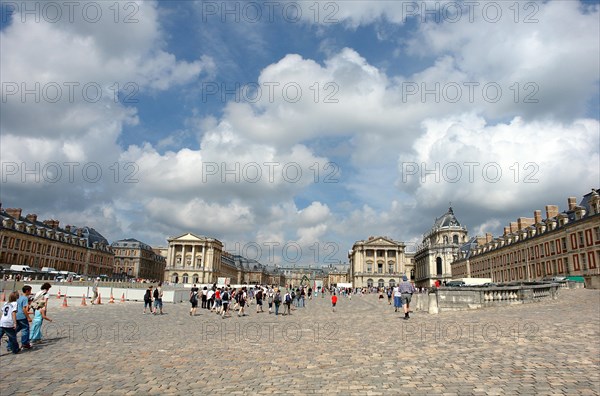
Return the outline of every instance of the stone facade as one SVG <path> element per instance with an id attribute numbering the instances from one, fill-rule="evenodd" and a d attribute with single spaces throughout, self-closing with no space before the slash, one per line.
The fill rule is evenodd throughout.
<path id="1" fill-rule="evenodd" d="M 216 283 L 218 277 L 228 273 L 227 268 L 221 268 L 227 266 L 227 262 L 223 263 L 221 258 L 223 249 L 223 244 L 218 240 L 213 238 L 198 236 L 191 233 L 187 233 L 182 235 L 168 239 L 168 249 L 164 279 L 172 283 L 196 284 L 209 284 Z"/>
<path id="2" fill-rule="evenodd" d="M 130 238 L 117 241 L 110 244 L 115 255 L 114 266 L 114 271 L 115 275 L 126 275 L 130 277 L 161 281 L 163 280 L 166 263 L 166 258 L 156 252 L 148 245 L 135 239 Z"/>
<path id="3" fill-rule="evenodd" d="M 363 240 L 355 242 L 348 255 L 350 268 L 349 279 L 354 287 L 392 287 L 399 283 L 403 275 L 407 275 L 410 279 L 413 272 L 410 258 L 405 253 L 405 244 L 401 242 L 395 241 L 389 237 L 371 237 L 365 241 Z"/>
<path id="4" fill-rule="evenodd" d="M 46 220 L 42 222 L 38 221 L 36 214 L 29 214 L 25 217 L 21 217 L 22 209 L 18 208 L 8 208 L 4 210 L 0 207 L 0 263 L 8 267 L 13 264 L 29 266 L 33 269 L 40 269 L 44 267 L 51 267 L 59 271 L 67 271 L 88 276 L 94 276 L 103 274 L 111 276 L 113 272 L 114 254 L 106 239 L 92 228 L 86 227 L 79 228 L 68 225 L 60 229 L 58 220 Z"/>
<path id="5" fill-rule="evenodd" d="M 169 238 L 166 253 L 166 267 L 164 271 L 164 279 L 172 283 L 193 284 L 211 284 L 218 283 L 219 278 L 229 279 L 229 284 L 233 285 L 252 284 L 259 284 L 280 285 L 284 284 L 281 272 L 276 268 L 268 268 L 257 261 L 224 251 L 222 242 L 214 238 L 204 237 L 188 233 L 177 237 Z"/>
<path id="6" fill-rule="evenodd" d="M 461 249 L 459 259 L 452 264 L 452 274 L 454 278 L 473 277 L 491 277 L 493 282 L 526 281 L 539 280 L 556 276 L 589 276 L 599 274 L 600 256 L 600 197 L 596 189 L 584 196 L 580 204 L 576 205 L 576 197 L 568 198 L 568 209 L 560 214 L 556 205 L 546 205 L 546 218 L 542 219 L 541 210 L 534 211 L 534 218 L 520 218 L 504 229 L 504 235 L 494 239 L 491 234 L 477 238 Z"/>
<path id="7" fill-rule="evenodd" d="M 423 236 L 422 244 L 418 248 L 414 257 L 415 263 L 415 285 L 418 287 L 424 287 L 428 288 L 434 285 L 436 280 L 444 281 L 452 278 L 451 263 L 458 258 L 460 246 L 467 242 L 467 229 L 460 224 L 450 206 L 446 213 L 436 220 L 431 230 Z"/>

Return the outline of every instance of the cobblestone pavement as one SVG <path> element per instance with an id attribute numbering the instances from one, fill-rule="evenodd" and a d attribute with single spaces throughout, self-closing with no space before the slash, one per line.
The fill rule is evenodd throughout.
<path id="1" fill-rule="evenodd" d="M 142 315 L 141 303 L 120 303 L 81 307 L 79 299 L 70 299 L 68 308 L 61 308 L 62 300 L 52 299 L 47 313 L 55 322 L 44 324 L 45 341 L 17 355 L 8 354 L 4 341 L 0 353 L 0 394 L 63 395 L 212 394 L 311 394 L 386 395 L 390 394 L 431 395 L 600 395 L 600 290 L 562 290 L 559 300 L 531 304 L 429 315 L 416 311 L 407 322 L 385 302 L 379 302 L 374 295 L 340 299 L 336 313 L 332 312 L 328 296 L 307 301 L 307 308 L 294 310 L 292 316 L 278 316 L 255 312 L 257 306 L 251 305 L 248 316 L 223 319 L 200 308 L 196 317 L 189 316 L 189 304 L 165 305 L 165 315 Z"/>

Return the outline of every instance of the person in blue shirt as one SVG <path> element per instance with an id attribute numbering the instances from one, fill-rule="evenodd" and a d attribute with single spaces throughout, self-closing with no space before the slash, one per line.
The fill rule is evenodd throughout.
<path id="1" fill-rule="evenodd" d="M 32 289 L 31 286 L 25 285 L 22 289 L 23 294 L 19 298 L 17 301 L 17 311 L 16 316 L 17 324 L 16 333 L 21 332 L 21 338 L 22 348 L 29 349 L 31 348 L 30 339 L 29 341 L 30 333 L 30 323 L 32 320 L 30 316 L 29 307 L 29 298 Z"/>

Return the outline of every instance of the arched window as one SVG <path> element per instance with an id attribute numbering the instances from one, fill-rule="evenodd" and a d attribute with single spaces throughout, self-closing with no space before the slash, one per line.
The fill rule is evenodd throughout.
<path id="1" fill-rule="evenodd" d="M 383 274 L 383 264 L 384 263 L 380 262 L 378 264 L 378 270 L 377 272 L 381 274 L 382 272 Z"/>
<path id="2" fill-rule="evenodd" d="M 379 279 L 378 282 L 378 287 L 380 288 L 384 288 L 385 286 L 385 281 L 383 279 Z"/>
<path id="3" fill-rule="evenodd" d="M 458 244 L 459 243 L 459 239 L 458 235 L 454 235 L 453 238 L 453 242 L 454 244 Z"/>
<path id="4" fill-rule="evenodd" d="M 182 282 L 183 284 L 187 284 L 188 282 L 188 274 L 186 273 L 185 272 L 182 276 Z"/>
<path id="5" fill-rule="evenodd" d="M 410 278 L 411 280 L 415 278 L 415 270 L 413 269 L 411 269 L 410 274 Z"/>
<path id="6" fill-rule="evenodd" d="M 194 274 L 193 279 L 193 283 L 197 284 L 199 280 L 199 278 L 198 274 Z"/>
<path id="7" fill-rule="evenodd" d="M 438 275 L 442 275 L 443 273 L 442 259 L 441 257 L 437 257 L 436 260 L 436 274 Z"/>
<path id="8" fill-rule="evenodd" d="M 367 282 L 367 287 L 372 288 L 373 286 L 373 279 L 368 279 Z"/>
<path id="9" fill-rule="evenodd" d="M 178 275 L 179 274 L 175 273 L 173 274 L 172 275 L 172 282 L 174 283 L 178 283 Z"/>
<path id="10" fill-rule="evenodd" d="M 444 236 L 443 238 L 443 242 L 444 244 L 448 244 L 448 236 Z"/>
<path id="11" fill-rule="evenodd" d="M 390 288 L 394 288 L 396 284 L 394 279 L 391 279 L 389 282 L 389 284 Z"/>

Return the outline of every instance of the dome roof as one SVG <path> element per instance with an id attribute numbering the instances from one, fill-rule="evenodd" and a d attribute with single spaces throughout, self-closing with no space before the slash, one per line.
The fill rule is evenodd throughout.
<path id="1" fill-rule="evenodd" d="M 459 222 L 455 216 L 453 212 L 452 207 L 450 207 L 446 213 L 439 218 L 437 218 L 434 224 L 433 228 L 452 227 L 459 227 L 461 226 Z"/>

